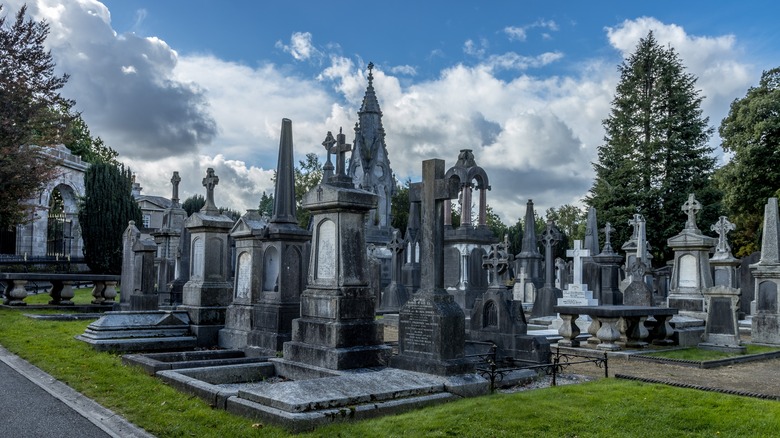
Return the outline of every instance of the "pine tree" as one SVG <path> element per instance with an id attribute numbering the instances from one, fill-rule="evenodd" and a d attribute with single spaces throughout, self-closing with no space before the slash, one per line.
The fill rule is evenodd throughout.
<path id="1" fill-rule="evenodd" d="M 85 173 L 85 195 L 79 208 L 79 219 L 82 229 L 85 261 L 93 273 L 106 274 L 117 274 L 121 273 L 122 255 L 122 235 L 131 219 L 140 225 L 141 211 L 131 194 L 131 173 L 129 169 L 107 163 L 99 162 L 90 166 Z"/>
<path id="2" fill-rule="evenodd" d="M 780 193 L 780 67 L 763 72 L 758 86 L 750 88 L 745 97 L 732 102 L 728 116 L 722 122 L 719 129 L 724 151 L 734 153 L 732 159 L 716 173 L 718 184 L 724 193 L 724 206 L 737 228 L 731 236 L 735 256 L 743 256 L 757 250 L 761 235 L 760 228 L 763 218 L 764 205 L 769 197 L 777 197 Z"/>
<path id="3" fill-rule="evenodd" d="M 712 132 L 708 119 L 702 115 L 701 104 L 703 98 L 695 87 L 696 77 L 686 72 L 678 54 L 672 48 L 659 45 L 651 32 L 640 40 L 636 49 L 618 68 L 621 75 L 609 117 L 602 122 L 605 129 L 605 143 L 598 148 L 598 162 L 593 164 L 596 172 L 596 178 L 586 203 L 597 208 L 600 223 L 610 222 L 618 230 L 613 239 L 617 247 L 630 238 L 631 230 L 627 222 L 635 212 L 644 215 L 647 221 L 647 237 L 653 249 L 654 263 L 661 265 L 671 258 L 671 252 L 666 246 L 666 239 L 675 235 L 682 229 L 686 218 L 680 210 L 689 193 L 694 193 L 703 206 L 703 211 L 699 216 L 700 229 L 705 229 L 716 220 L 720 209 L 720 194 L 710 183 L 716 162 L 707 141 Z"/>

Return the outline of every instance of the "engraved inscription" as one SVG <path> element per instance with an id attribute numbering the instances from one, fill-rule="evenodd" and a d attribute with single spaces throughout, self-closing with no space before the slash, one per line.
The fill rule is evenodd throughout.
<path id="1" fill-rule="evenodd" d="M 238 260 L 238 268 L 236 274 L 236 287 L 235 296 L 239 299 L 245 299 L 249 297 L 251 280 L 251 254 L 247 252 L 242 252 Z"/>
<path id="2" fill-rule="evenodd" d="M 435 313 L 432 308 L 425 306 L 409 306 L 408 309 L 406 329 L 404 337 L 404 351 L 423 353 L 430 353 L 433 346 L 433 333 Z"/>

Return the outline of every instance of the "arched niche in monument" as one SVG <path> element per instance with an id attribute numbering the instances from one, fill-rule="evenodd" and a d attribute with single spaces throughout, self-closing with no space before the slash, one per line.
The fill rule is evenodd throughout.
<path id="1" fill-rule="evenodd" d="M 213 275 L 220 277 L 223 277 L 225 272 L 225 255 L 224 240 L 218 237 L 209 237 L 209 247 L 211 252 L 215 250 L 216 254 L 209 254 L 209 259 L 212 260 L 217 261 L 217 270 L 212 270 Z"/>
<path id="2" fill-rule="evenodd" d="M 242 251 L 238 256 L 235 283 L 234 298 L 238 300 L 245 300 L 250 298 L 251 290 L 251 278 L 252 274 L 251 270 L 252 264 L 252 254 L 248 251 Z"/>
<path id="3" fill-rule="evenodd" d="M 317 226 L 316 259 L 315 279 L 320 280 L 328 280 L 335 281 L 336 277 L 336 227 L 334 222 L 329 219 L 323 219 Z"/>
<path id="4" fill-rule="evenodd" d="M 485 303 L 483 310 L 483 328 L 498 327 L 498 309 L 496 304 L 494 300 L 490 300 Z"/>
<path id="5" fill-rule="evenodd" d="M 297 273 L 302 272 L 303 256 L 298 246 L 286 245 L 283 255 L 283 265 L 286 272 Z M 302 279 L 300 275 L 288 275 L 283 287 L 280 291 L 283 300 L 291 300 L 299 297 L 302 287 Z"/>
<path id="6" fill-rule="evenodd" d="M 263 269 L 263 274 L 262 291 L 278 291 L 278 278 L 280 270 L 280 258 L 278 250 L 275 246 L 272 246 L 267 248 L 264 254 Z"/>
<path id="7" fill-rule="evenodd" d="M 774 313 L 778 312 L 778 297 L 777 284 L 772 281 L 763 281 L 759 283 L 758 292 L 757 309 L 763 311 Z"/>

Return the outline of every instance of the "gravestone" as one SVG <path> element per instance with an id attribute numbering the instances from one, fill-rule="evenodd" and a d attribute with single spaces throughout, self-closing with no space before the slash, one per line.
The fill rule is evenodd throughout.
<path id="1" fill-rule="evenodd" d="M 633 219 L 628 223 L 634 227 L 634 240 L 633 255 L 627 252 L 626 257 L 626 277 L 622 284 L 623 304 L 627 305 L 648 307 L 654 305 L 653 294 L 653 290 L 645 280 L 645 276 L 651 269 L 651 264 L 648 256 L 649 252 L 647 247 L 645 223 L 645 218 L 641 215 L 635 214 Z"/>
<path id="2" fill-rule="evenodd" d="M 123 241 L 122 264 L 120 280 L 120 310 L 130 310 L 130 298 L 136 287 L 135 283 L 136 273 L 135 263 L 136 259 L 133 250 L 135 243 L 140 240 L 140 231 L 135 225 L 135 221 L 130 221 L 123 234 Z"/>
<path id="3" fill-rule="evenodd" d="M 542 271 L 542 256 L 537 247 L 537 237 L 535 229 L 535 216 L 534 211 L 533 202 L 530 198 L 527 202 L 524 223 L 525 228 L 521 245 L 521 252 L 515 255 L 515 272 L 520 272 L 521 268 L 526 273 L 525 284 L 516 286 L 525 291 L 529 285 L 536 290 L 541 289 L 547 280 Z M 552 313 L 552 307 L 554 303 L 554 299 L 550 303 L 549 310 Z M 539 293 L 532 294 L 538 299 Z M 550 287 L 554 287 L 554 283 L 550 282 Z M 551 265 L 553 259 L 552 258 L 548 261 Z M 533 302 L 535 307 L 536 300 Z"/>
<path id="4" fill-rule="evenodd" d="M 157 251 L 157 247 L 153 241 L 149 240 L 139 240 L 134 244 L 133 249 L 135 260 L 135 268 L 134 289 L 130 297 L 130 311 L 157 310 L 158 306 L 158 297 L 155 291 L 155 284 L 156 280 L 155 271 L 155 255 Z"/>
<path id="5" fill-rule="evenodd" d="M 545 246 L 545 282 L 543 287 L 537 290 L 536 299 L 534 302 L 531 314 L 532 318 L 551 317 L 555 316 L 554 306 L 562 296 L 562 291 L 554 286 L 554 277 L 553 248 L 561 239 L 560 233 L 551 220 L 547 220 L 546 228 L 542 235 L 542 240 Z M 527 256 L 529 261 L 528 266 L 534 267 L 533 257 Z M 526 214 L 526 221 L 530 217 Z M 534 244 L 537 239 L 533 238 Z"/>
<path id="6" fill-rule="evenodd" d="M 410 207 L 409 208 L 409 218 L 404 238 L 406 243 L 404 263 L 402 269 L 402 277 L 404 286 L 409 297 L 419 289 L 421 273 L 420 260 L 420 221 L 421 183 L 412 183 L 409 188 Z"/>
<path id="7" fill-rule="evenodd" d="M 302 367 L 317 367 L 336 370 L 370 367 L 382 364 L 389 348 L 383 344 L 381 325 L 375 321 L 375 299 L 369 287 L 364 221 L 367 213 L 376 207 L 377 196 L 367 191 L 356 189 L 344 172 L 344 154 L 349 148 L 339 147 L 335 174 L 330 181 L 318 185 L 304 195 L 303 206 L 311 212 L 313 230 L 307 289 L 301 294 L 300 317 L 292 322 L 292 340 L 283 344 L 283 362 Z"/>
<path id="8" fill-rule="evenodd" d="M 598 283 L 599 291 L 593 293 L 602 305 L 618 305 L 623 304 L 623 295 L 619 288 L 620 276 L 620 265 L 623 259 L 621 256 L 614 251 L 611 245 L 611 233 L 614 232 L 611 223 L 607 222 L 602 230 L 605 234 L 605 244 L 600 253 L 592 257 L 599 268 L 600 276 Z"/>
<path id="9" fill-rule="evenodd" d="M 589 290 L 587 284 L 583 284 L 583 259 L 590 256 L 589 250 L 582 248 L 582 241 L 575 240 L 573 249 L 567 251 L 567 256 L 572 258 L 573 264 L 573 276 L 572 281 L 562 292 L 562 297 L 557 300 L 557 306 L 594 306 L 598 305 L 598 300 L 593 298 L 593 292 Z"/>
<path id="10" fill-rule="evenodd" d="M 749 315 L 755 315 L 755 294 L 756 280 L 750 268 L 750 266 L 759 262 L 761 258 L 761 251 L 756 251 L 749 255 L 742 258 L 740 264 L 738 271 L 739 275 L 739 282 L 741 293 L 740 309 L 742 314 Z"/>
<path id="11" fill-rule="evenodd" d="M 508 270 L 511 259 L 508 242 L 505 236 L 504 243 L 491 245 L 491 252 L 483 257 L 483 268 L 490 273 L 489 277 L 491 281 L 489 286 L 482 296 L 476 299 L 469 322 L 470 328 L 468 335 L 471 341 L 488 342 L 494 343 L 498 348 L 499 357 L 509 356 L 515 359 L 540 363 L 545 363 L 549 362 L 550 351 L 549 342 L 545 336 L 527 336 L 527 324 L 522 306 L 522 302 L 513 300 L 510 292 L 501 280 L 502 276 Z"/>
<path id="12" fill-rule="evenodd" d="M 156 260 L 157 270 L 156 289 L 158 294 L 160 306 L 170 306 L 176 303 L 171 297 L 170 283 L 176 279 L 176 252 L 179 246 L 179 242 L 187 215 L 186 211 L 182 208 L 179 202 L 178 188 L 181 180 L 178 172 L 173 172 L 171 180 L 172 188 L 171 205 L 163 213 L 163 220 L 162 227 L 151 234 L 158 248 Z"/>
<path id="13" fill-rule="evenodd" d="M 397 313 L 409 297 L 401 280 L 404 250 L 406 246 L 406 242 L 402 239 L 398 230 L 393 230 L 393 237 L 387 247 L 392 252 L 391 269 L 391 283 L 383 290 L 380 311 L 383 313 Z"/>
<path id="14" fill-rule="evenodd" d="M 701 208 L 700 202 L 696 201 L 694 194 L 690 194 L 688 200 L 682 205 L 682 210 L 687 216 L 685 227 L 679 234 L 667 240 L 667 244 L 674 252 L 674 266 L 671 281 L 671 289 L 668 299 L 668 307 L 680 309 L 680 316 L 687 316 L 700 319 L 706 319 L 706 306 L 704 296 L 704 290 L 713 286 L 713 281 L 709 261 L 709 253 L 716 244 L 717 240 L 702 234 L 696 225 L 696 215 Z M 626 303 L 629 297 L 624 297 Z"/>
<path id="15" fill-rule="evenodd" d="M 183 287 L 189 280 L 190 265 L 191 239 L 190 233 L 187 228 L 183 228 L 180 235 L 175 257 L 175 279 L 169 284 L 170 302 L 170 306 L 174 307 L 182 303 L 183 297 Z"/>
<path id="16" fill-rule="evenodd" d="M 192 214 L 184 223 L 190 234 L 191 249 L 190 262 L 190 278 L 183 288 L 183 302 L 179 309 L 187 312 L 191 323 L 190 328 L 197 338 L 199 347 L 214 346 L 218 344 L 218 334 L 220 329 L 224 328 L 227 306 L 232 302 L 232 285 L 228 282 L 229 264 L 230 260 L 229 253 L 228 234 L 233 225 L 233 220 L 219 212 L 214 200 L 214 191 L 219 179 L 210 167 L 201 183 L 206 189 L 206 202 L 201 210 Z"/>
<path id="17" fill-rule="evenodd" d="M 595 207 L 590 207 L 587 216 L 584 243 L 584 248 L 589 251 L 590 256 L 583 259 L 583 281 L 598 299 L 601 295 L 601 288 L 600 284 L 601 278 L 601 269 L 593 258 L 600 253 L 598 232 L 597 213 Z"/>
<path id="18" fill-rule="evenodd" d="M 436 159 L 423 161 L 422 172 L 423 178 L 421 194 L 422 209 L 421 244 L 421 266 L 427 267 L 422 273 L 420 290 L 412 296 L 402 308 L 399 317 L 399 354 L 391 358 L 391 366 L 404 369 L 441 375 L 463 374 L 473 371 L 473 367 L 464 356 L 465 338 L 465 313 L 444 288 L 444 229 L 443 224 L 445 200 L 456 198 L 459 188 L 457 179 L 445 180 L 444 175 L 444 161 Z"/>
<path id="19" fill-rule="evenodd" d="M 755 294 L 756 300 L 756 311 L 752 319 L 752 342 L 763 343 L 776 345 L 780 344 L 780 306 L 778 306 L 778 285 L 780 285 L 780 228 L 777 198 L 769 198 L 765 207 L 761 251 L 761 258 L 758 263 L 749 266 L 756 280 Z"/>

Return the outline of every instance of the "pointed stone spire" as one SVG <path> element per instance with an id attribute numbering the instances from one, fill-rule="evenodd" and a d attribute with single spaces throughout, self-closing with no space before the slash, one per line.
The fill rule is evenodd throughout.
<path id="1" fill-rule="evenodd" d="M 371 62 L 367 65 L 369 73 L 368 74 L 368 86 L 365 93 L 361 108 L 358 114 L 361 115 L 365 113 L 373 113 L 377 114 L 382 115 L 374 89 L 373 84 L 373 72 L 374 64 Z"/>
<path id="2" fill-rule="evenodd" d="M 274 199 L 274 209 L 271 223 L 282 223 L 297 224 L 294 179 L 293 156 L 293 147 L 292 124 L 291 120 L 284 118 L 282 122 L 277 171 L 276 185 Z"/>
<path id="3" fill-rule="evenodd" d="M 585 249 L 589 251 L 591 255 L 596 255 L 600 253 L 599 246 L 598 231 L 596 211 L 595 207 L 590 207 L 588 211 L 585 236 Z"/>
<path id="4" fill-rule="evenodd" d="M 778 229 L 780 228 L 778 221 L 780 217 L 778 214 L 778 202 L 777 198 L 769 198 L 765 208 L 763 228 L 761 252 L 761 257 L 759 264 L 763 265 L 768 264 L 780 264 L 780 234 Z"/>
<path id="5" fill-rule="evenodd" d="M 535 230 L 535 219 L 533 202 L 530 198 L 527 203 L 524 225 L 525 228 L 522 243 L 521 255 L 539 255 L 541 257 L 537 247 L 537 236 Z"/>

